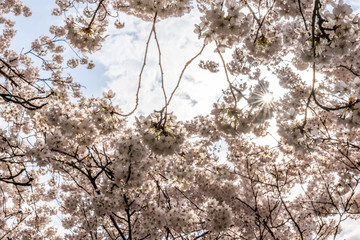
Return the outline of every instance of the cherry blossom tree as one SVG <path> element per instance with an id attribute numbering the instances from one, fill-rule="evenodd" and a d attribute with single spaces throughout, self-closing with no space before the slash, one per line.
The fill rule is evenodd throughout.
<path id="1" fill-rule="evenodd" d="M 57 0 L 52 14 L 63 20 L 63 24 L 49 26 L 49 34 L 32 40 L 31 48 L 17 52 L 10 47 L 16 33 L 15 26 L 17 15 L 31 17 L 31 10 L 19 0 L 0 1 L 0 22 L 2 31 L 0 49 L 0 109 L 1 113 L 0 164 L 0 239 L 270 239 L 335 239 L 341 232 L 341 224 L 348 218 L 358 219 L 360 212 L 360 132 L 358 128 L 360 123 L 360 19 L 350 5 L 340 0 L 163 0 Z M 124 112 L 114 102 L 115 92 L 111 90 L 104 92 L 101 98 L 83 96 L 80 85 L 66 72 L 83 64 L 90 69 L 94 67 L 91 54 L 105 47 L 106 31 L 113 23 L 121 32 L 126 23 L 121 20 L 121 14 L 129 14 L 151 23 L 142 66 L 138 76 L 138 88 L 134 96 L 136 103 L 131 112 Z M 180 18 L 192 11 L 198 11 L 199 21 L 194 23 L 194 31 L 203 45 L 180 69 L 177 85 L 170 93 L 165 91 L 161 48 L 156 29 L 158 23 L 174 17 Z M 224 71 L 221 81 L 227 81 L 228 87 L 208 115 L 199 115 L 188 121 L 177 120 L 175 112 L 169 112 L 168 108 L 181 85 L 184 74 L 190 64 L 198 64 L 200 68 L 213 72 Z M 149 41 L 155 41 L 164 101 L 163 107 L 146 116 L 136 116 L 135 124 L 128 123 L 128 117 L 138 109 L 143 72 L 147 66 Z M 284 94 L 277 99 L 270 95 L 269 82 L 277 80 Z M 213 48 L 218 57 L 217 61 L 199 58 L 205 48 Z M 274 142 L 265 146 L 259 141 L 267 136 L 272 136 Z M 64 53 L 68 50 L 75 52 L 77 57 L 72 58 Z M 217 151 L 226 151 L 226 157 L 220 157 Z M 313 73 L 311 79 L 306 78 L 305 71 Z M 59 218 L 62 224 L 54 224 L 54 218 Z"/>

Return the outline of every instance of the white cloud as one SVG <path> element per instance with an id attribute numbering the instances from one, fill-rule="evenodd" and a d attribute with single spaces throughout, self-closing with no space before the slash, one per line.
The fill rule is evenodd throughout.
<path id="1" fill-rule="evenodd" d="M 355 13 L 360 13 L 360 1 L 358 0 L 345 0 L 344 3 L 351 5 L 353 10 L 354 10 Z"/>
<path id="2" fill-rule="evenodd" d="M 360 224 L 359 220 L 347 219 L 341 225 L 343 231 L 342 232 L 337 239 L 346 240 L 359 240 L 360 238 L 360 227 L 359 229 Z"/>
<path id="3" fill-rule="evenodd" d="M 131 111 L 135 105 L 135 95 L 137 87 L 139 73 L 142 65 L 147 38 L 151 29 L 151 23 L 146 23 L 132 16 L 123 16 L 122 19 L 125 23 L 125 28 L 119 30 L 112 28 L 102 50 L 95 55 L 96 60 L 105 66 L 106 70 L 105 75 L 110 79 L 107 83 L 107 88 L 111 88 L 117 93 L 116 100 L 125 112 Z M 228 85 L 223 72 L 213 74 L 199 68 L 198 64 L 200 59 L 210 59 L 219 60 L 219 56 L 214 53 L 214 45 L 208 45 L 200 57 L 195 60 L 187 69 L 176 93 L 169 107 L 169 111 L 173 111 L 181 119 L 189 119 L 196 115 L 209 113 L 213 103 L 221 93 L 221 89 L 225 89 Z M 168 99 L 176 84 L 180 74 L 186 62 L 196 55 L 202 47 L 202 43 L 193 32 L 195 23 L 199 21 L 199 15 L 195 12 L 180 18 L 172 18 L 160 21 L 155 25 L 162 55 L 162 64 L 164 72 L 164 83 Z M 158 63 L 158 54 L 154 38 L 152 38 L 149 47 L 147 62 L 142 79 L 139 104 L 137 113 L 149 114 L 154 110 L 160 110 L 164 105 L 164 99 L 161 87 L 160 69 Z"/>

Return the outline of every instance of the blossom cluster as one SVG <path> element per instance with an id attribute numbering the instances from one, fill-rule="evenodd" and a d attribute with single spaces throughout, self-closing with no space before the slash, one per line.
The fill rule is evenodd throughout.
<path id="1" fill-rule="evenodd" d="M 175 153 L 173 152 L 178 152 L 183 141 L 184 141 L 185 129 L 180 122 L 176 121 L 176 116 L 171 114 L 167 114 L 164 120 L 161 115 L 162 114 L 154 113 L 145 118 L 146 117 L 140 116 L 137 120 L 136 124 L 137 126 L 137 130 L 142 137 L 143 141 L 154 153 L 162 155 L 167 155 Z"/>
<path id="2" fill-rule="evenodd" d="M 171 17 L 180 17 L 187 13 L 191 11 L 192 5 L 192 0 L 174 0 L 176 1 L 168 0 L 163 1 L 149 0 L 121 0 L 114 2 L 113 6 L 115 10 L 122 11 L 128 14 L 134 15 L 143 19 L 147 21 L 153 21 L 155 13 L 159 19 L 163 19 Z"/>
<path id="3" fill-rule="evenodd" d="M 239 43 L 240 39 L 245 37 L 249 32 L 251 27 L 251 23 L 253 19 L 251 14 L 245 14 L 240 10 L 244 7 L 235 1 L 225 1 L 225 6 L 219 1 L 214 3 L 210 4 L 210 8 L 205 10 L 204 9 L 205 15 L 201 17 L 201 22 L 199 25 L 195 24 L 195 33 L 198 33 L 199 38 L 203 38 L 206 44 L 215 41 L 220 48 L 228 47 L 231 48 L 234 44 Z"/>
<path id="4" fill-rule="evenodd" d="M 359 17 L 354 14 L 351 7 L 342 1 L 233 1 L 191 0 L 169 1 L 137 0 L 59 0 L 52 14 L 59 17 L 64 16 L 65 26 L 50 26 L 50 36 L 42 36 L 32 41 L 30 50 L 20 52 L 11 48 L 11 40 L 15 35 L 15 23 L 12 19 L 19 15 L 30 16 L 32 12 L 18 0 L 0 1 L 0 23 L 3 28 L 0 50 L 0 206 L 0 237 L 11 239 L 192 239 L 335 239 L 341 231 L 341 223 L 347 218 L 359 219 L 360 191 L 360 104 Z M 222 59 L 231 76 L 226 75 L 229 86 L 208 115 L 201 115 L 184 122 L 177 119 L 176 113 L 168 113 L 169 101 L 163 109 L 147 116 L 136 116 L 136 123 L 126 123 L 127 118 L 116 104 L 115 90 L 111 88 L 98 98 L 81 96 L 81 86 L 65 73 L 81 65 L 93 66 L 90 54 L 101 49 L 112 17 L 121 12 L 137 16 L 146 21 L 153 21 L 152 32 L 158 21 L 188 13 L 194 4 L 198 6 L 201 17 L 195 28 L 199 37 L 207 43 L 214 42 L 222 58 L 221 51 L 234 47 L 234 51 L 229 61 Z M 211 72 L 218 72 L 218 64 L 205 58 L 198 66 Z M 272 82 L 278 83 L 283 92 L 276 97 L 270 91 Z M 66 57 L 67 44 L 73 46 L 80 56 Z M 52 223 L 54 217 L 59 217 L 64 234 Z M 113 19 L 119 27 L 125 27 L 118 20 Z M 310 77 L 305 73 L 311 69 Z"/>

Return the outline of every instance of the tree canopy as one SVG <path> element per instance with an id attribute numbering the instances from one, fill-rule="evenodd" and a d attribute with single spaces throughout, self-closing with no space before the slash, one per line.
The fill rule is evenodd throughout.
<path id="1" fill-rule="evenodd" d="M 31 42 L 31 48 L 15 51 L 12 46 L 19 16 L 31 17 L 31 9 L 19 0 L 0 1 L 0 127 L 0 239 L 120 239 L 124 240 L 157 239 L 320 239 L 336 239 L 342 231 L 341 224 L 348 218 L 358 219 L 360 212 L 360 19 L 349 2 L 331 0 L 57 0 L 51 14 L 58 17 L 60 24 L 49 26 L 49 33 L 34 39 L 22 39 Z M 115 89 L 106 90 L 101 97 L 87 97 L 82 92 L 81 85 L 68 72 L 84 64 L 90 71 L 94 66 L 91 55 L 106 47 L 107 30 L 115 26 L 120 33 L 127 24 L 121 20 L 125 13 L 151 23 L 138 76 L 135 103 L 127 113 L 115 104 Z M 176 86 L 169 92 L 163 87 L 166 79 L 157 25 L 172 18 L 181 18 L 195 10 L 199 17 L 193 28 L 202 45 L 180 69 Z M 223 90 L 222 97 L 207 115 L 200 115 L 186 121 L 177 119 L 177 112 L 168 110 L 182 84 L 185 73 L 191 64 L 211 73 L 224 72 L 219 81 L 228 82 L 228 88 Z M 141 102 L 139 95 L 147 64 L 150 41 L 154 41 L 164 105 L 159 109 L 151 109 L 152 114 L 145 116 L 135 113 Z M 199 58 L 205 48 L 213 48 L 218 60 Z M 282 93 L 276 98 L 269 89 L 270 82 L 277 82 Z M 73 51 L 76 57 L 69 57 L 66 51 Z M 135 115 L 136 121 L 129 121 L 129 117 Z"/>

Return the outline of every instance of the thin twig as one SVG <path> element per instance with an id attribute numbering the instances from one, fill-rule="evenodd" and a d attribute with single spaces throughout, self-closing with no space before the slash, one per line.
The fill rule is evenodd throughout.
<path id="1" fill-rule="evenodd" d="M 256 34 L 256 36 L 254 40 L 254 43 L 256 43 L 258 36 L 260 30 L 267 16 L 270 12 L 275 4 L 276 0 L 274 0 L 273 3 L 264 16 L 258 27 Z"/>
<path id="2" fill-rule="evenodd" d="M 222 55 L 218 47 L 218 45 L 216 42 L 217 46 L 217 51 L 221 59 L 225 73 L 227 82 L 229 83 L 229 87 L 231 92 L 234 99 L 235 104 L 234 109 L 236 109 L 237 105 L 237 99 L 233 90 L 232 84 L 229 78 L 228 72 L 226 66 L 226 64 Z"/>
<path id="3" fill-rule="evenodd" d="M 88 26 L 88 29 L 90 29 L 92 24 L 93 24 L 94 21 L 97 13 L 100 8 L 100 7 L 105 0 L 100 0 L 100 1 L 94 13 L 90 22 Z"/>
<path id="4" fill-rule="evenodd" d="M 159 66 L 161 75 L 161 85 L 164 97 L 165 105 L 167 106 L 167 98 L 166 92 L 164 86 L 164 74 L 162 66 L 161 54 L 160 45 L 158 40 L 156 31 L 155 26 L 154 24 L 153 27 L 154 36 L 158 51 L 158 56 L 159 60 L 158 61 Z M 166 119 L 167 109 L 167 108 L 168 107 L 165 107 L 165 117 Z"/>
<path id="5" fill-rule="evenodd" d="M 300 13 L 302 17 L 305 27 L 306 31 L 309 32 L 306 22 L 306 20 L 302 10 L 301 4 L 301 0 L 298 0 L 298 4 Z"/>
<path id="6" fill-rule="evenodd" d="M 199 56 L 201 55 L 206 45 L 204 43 L 200 51 L 192 58 L 187 62 L 186 63 L 182 70 L 180 75 L 176 86 L 172 92 L 168 101 L 166 105 L 163 109 L 167 108 L 173 97 L 175 93 L 179 86 L 185 71 L 190 64 Z"/>
<path id="7" fill-rule="evenodd" d="M 149 35 L 146 44 L 145 52 L 144 57 L 143 64 L 140 71 L 139 76 L 138 85 L 136 95 L 136 102 L 135 106 L 133 110 L 126 114 L 115 113 L 121 116 L 125 117 L 129 116 L 135 112 L 138 106 L 139 102 L 139 94 L 141 86 L 142 76 L 146 63 L 148 50 L 149 46 L 149 43 L 151 39 L 152 34 L 154 30 L 154 28 L 156 21 L 157 16 L 157 12 L 155 12 L 155 15 L 153 20 L 153 24 Z"/>

